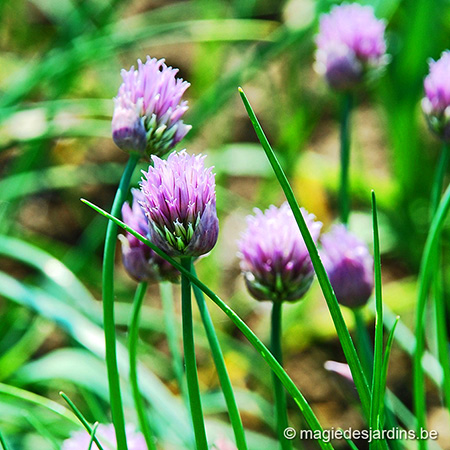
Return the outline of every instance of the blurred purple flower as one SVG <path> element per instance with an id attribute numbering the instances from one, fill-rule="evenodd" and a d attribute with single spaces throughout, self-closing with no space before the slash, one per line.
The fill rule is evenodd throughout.
<path id="1" fill-rule="evenodd" d="M 62 450 L 79 450 L 88 448 L 90 441 L 90 435 L 85 431 L 78 431 L 72 434 L 71 438 L 65 440 L 62 445 Z M 114 426 L 112 424 L 108 425 L 100 424 L 97 429 L 96 436 L 105 449 L 115 448 L 115 443 L 116 443 Z M 127 426 L 126 431 L 128 450 L 147 450 L 147 448 L 144 437 L 140 432 L 137 432 L 133 426 Z M 98 449 L 98 446 L 94 443 L 91 449 Z M 110 447 L 112 443 L 114 447 Z"/>
<path id="2" fill-rule="evenodd" d="M 147 172 L 143 172 L 144 176 L 140 184 L 144 199 L 141 204 L 150 222 L 150 238 L 156 245 L 171 256 L 194 257 L 202 255 L 208 252 L 213 248 L 217 241 L 219 228 L 216 210 L 215 176 L 211 168 L 205 168 L 204 163 L 205 156 L 197 155 L 189 155 L 184 151 L 171 153 L 167 160 L 162 160 L 156 156 L 152 156 L 154 167 L 150 166 Z"/>
<path id="3" fill-rule="evenodd" d="M 337 299 L 340 304 L 351 308 L 355 308 L 364 305 L 371 296 L 373 288 L 373 258 L 366 245 L 353 234 L 343 225 L 334 225 L 331 231 L 321 236 L 322 249 L 321 256 Z"/>
<path id="4" fill-rule="evenodd" d="M 339 90 L 351 89 L 364 80 L 365 76 L 376 72 L 387 64 L 388 60 L 386 53 L 386 44 L 384 36 L 385 28 L 385 23 L 375 17 L 372 7 L 355 4 L 344 4 L 333 7 L 330 13 L 323 15 L 320 20 L 319 32 L 316 38 L 317 49 L 316 56 L 316 71 L 324 76 L 332 88 Z"/>
<path id="5" fill-rule="evenodd" d="M 188 108 L 187 101 L 182 101 L 182 96 L 190 84 L 176 77 L 178 70 L 167 66 L 163 60 L 147 57 L 147 61 L 143 63 L 139 59 L 137 71 L 133 65 L 129 71 L 121 70 L 123 82 L 114 101 L 115 107 L 112 122 L 113 139 L 117 146 L 126 151 L 131 151 L 162 156 L 171 150 L 187 133 L 190 129 L 191 125 L 185 125 L 181 119 Z"/>
<path id="6" fill-rule="evenodd" d="M 154 282 L 162 280 L 176 280 L 179 273 L 174 267 L 158 255 L 146 245 L 127 231 L 126 236 L 118 235 L 122 245 L 123 263 L 129 275 L 137 281 Z M 143 195 L 138 189 L 132 189 L 133 198 L 132 207 L 126 202 L 122 208 L 122 216 L 125 223 L 144 237 L 148 237 L 149 231 L 149 224 L 144 212 L 139 202 L 144 200 Z"/>
<path id="7" fill-rule="evenodd" d="M 430 61 L 430 70 L 428 76 L 424 79 L 425 96 L 422 101 L 422 108 L 427 118 L 431 128 L 438 136 L 447 141 L 450 141 L 450 50 L 442 53 L 441 58 L 437 61 Z"/>
<path id="8" fill-rule="evenodd" d="M 300 299 L 308 290 L 314 278 L 314 270 L 307 249 L 292 212 L 288 204 L 284 203 L 279 209 L 272 205 L 263 213 L 260 209 L 255 209 L 255 215 L 247 217 L 247 230 L 242 234 L 239 244 L 240 267 L 243 273 L 248 290 L 257 300 L 292 301 Z M 314 241 L 318 239 L 322 224 L 314 220 L 316 217 L 302 208 L 302 212 Z"/>

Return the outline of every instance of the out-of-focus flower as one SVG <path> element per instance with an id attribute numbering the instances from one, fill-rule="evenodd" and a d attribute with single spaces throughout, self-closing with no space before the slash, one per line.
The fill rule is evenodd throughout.
<path id="1" fill-rule="evenodd" d="M 237 447 L 229 440 L 225 437 L 221 437 L 217 439 L 216 439 L 212 446 L 212 449 L 219 450 L 237 450 Z"/>
<path id="2" fill-rule="evenodd" d="M 430 61 L 430 68 L 429 73 L 424 82 L 425 96 L 422 101 L 422 108 L 426 116 L 432 130 L 445 141 L 450 141 L 450 50 L 442 53 L 441 58 L 437 61 Z"/>
<path id="3" fill-rule="evenodd" d="M 150 222 L 150 238 L 156 245 L 171 256 L 194 257 L 202 255 L 210 251 L 217 241 L 219 228 L 216 210 L 215 176 L 211 168 L 204 168 L 204 156 L 198 155 L 189 155 L 184 151 L 171 153 L 166 161 L 152 155 L 154 165 L 149 167 L 148 172 L 145 172 L 140 185 L 144 198 L 141 204 Z"/>
<path id="4" fill-rule="evenodd" d="M 314 278 L 314 270 L 307 249 L 292 212 L 288 204 L 284 203 L 280 208 L 271 205 L 264 213 L 260 209 L 255 209 L 255 215 L 247 217 L 247 230 L 242 234 L 239 245 L 240 266 L 244 276 L 247 287 L 252 296 L 259 300 L 286 301 L 294 301 L 299 299 L 307 292 Z M 318 239 L 322 224 L 314 220 L 316 217 L 302 208 L 302 212 L 314 241 Z"/>
<path id="5" fill-rule="evenodd" d="M 79 450 L 88 448 L 90 441 L 90 435 L 85 431 L 80 431 L 73 433 L 71 437 L 63 442 L 62 450 Z M 107 425 L 100 424 L 97 428 L 96 437 L 105 449 L 114 448 L 116 440 L 114 427 L 112 424 Z M 140 432 L 135 431 L 135 428 L 131 426 L 127 426 L 126 431 L 128 450 L 147 450 L 147 448 L 144 437 Z M 98 446 L 94 443 L 92 449 L 98 449 Z"/>
<path id="6" fill-rule="evenodd" d="M 182 101 L 182 96 L 190 84 L 175 76 L 179 70 L 167 66 L 163 60 L 147 57 L 147 61 L 143 63 L 139 59 L 137 71 L 133 65 L 129 71 L 122 70 L 123 82 L 114 101 L 115 107 L 112 122 L 112 129 L 113 139 L 117 146 L 126 151 L 159 155 L 163 155 L 170 151 L 186 134 L 192 126 L 184 124 L 181 118 L 188 109 L 187 101 Z"/>
<path id="7" fill-rule="evenodd" d="M 316 56 L 316 71 L 324 76 L 331 87 L 338 90 L 346 90 L 351 89 L 363 81 L 368 76 L 372 76 L 387 64 L 389 59 L 386 53 L 386 44 L 384 36 L 385 28 L 385 23 L 375 17 L 373 10 L 370 6 L 362 6 L 358 4 L 343 4 L 332 8 L 331 12 L 322 16 L 320 20 L 319 32 L 316 38 L 317 49 Z"/>
<path id="8" fill-rule="evenodd" d="M 153 282 L 163 280 L 176 280 L 178 272 L 172 265 L 158 255 L 146 245 L 127 231 L 126 236 L 120 234 L 119 238 L 122 244 L 123 263 L 129 275 L 138 282 Z M 144 212 L 139 202 L 143 200 L 143 194 L 137 189 L 132 189 L 133 198 L 132 207 L 126 202 L 122 208 L 122 216 L 125 223 L 144 237 L 148 237 L 149 231 L 149 224 Z"/>
<path id="9" fill-rule="evenodd" d="M 339 303 L 350 308 L 355 308 L 364 305 L 370 297 L 373 289 L 373 258 L 366 245 L 353 234 L 343 225 L 335 225 L 330 231 L 321 237 L 322 249 L 321 255 L 326 270 Z"/>

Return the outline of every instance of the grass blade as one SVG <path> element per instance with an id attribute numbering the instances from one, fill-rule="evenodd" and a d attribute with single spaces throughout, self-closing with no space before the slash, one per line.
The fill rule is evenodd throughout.
<path id="1" fill-rule="evenodd" d="M 353 378 L 362 403 L 364 413 L 367 419 L 370 413 L 370 398 L 369 387 L 356 351 L 333 290 L 318 252 L 318 250 L 312 238 L 294 195 L 293 191 L 281 166 L 268 141 L 242 89 L 238 89 L 254 128 L 268 159 L 283 190 L 296 220 L 304 240 L 331 315 L 346 358 L 352 373 Z"/>
<path id="2" fill-rule="evenodd" d="M 97 445 L 99 450 L 104 450 L 102 446 L 93 432 L 92 428 L 79 410 L 75 405 L 65 393 L 61 391 L 60 395 L 67 403 L 72 410 L 75 415 L 79 420 L 90 436 L 94 436 L 94 440 Z"/>
<path id="3" fill-rule="evenodd" d="M 196 286 L 200 289 L 228 316 L 260 354 L 278 377 L 294 400 L 298 406 L 309 426 L 314 431 L 319 431 L 322 436 L 323 429 L 314 413 L 303 395 L 289 376 L 268 349 L 253 332 L 231 308 L 210 289 L 175 260 L 168 255 L 152 243 L 147 239 L 118 219 L 85 199 L 81 199 L 81 201 L 131 234 L 151 248 L 152 250 L 171 264 L 184 275 Z M 332 444 L 321 439 L 317 441 L 324 450 L 328 450 L 333 449 Z"/>
<path id="4" fill-rule="evenodd" d="M 374 259 L 375 297 L 376 311 L 375 332 L 374 359 L 372 381 L 370 421 L 370 428 L 374 430 L 380 428 L 380 408 L 383 401 L 384 391 L 381 391 L 381 382 L 383 358 L 383 316 L 382 293 L 381 268 L 381 262 L 379 238 L 378 219 L 377 214 L 376 197 L 374 191 L 372 191 L 373 236 L 374 246 Z M 379 448 L 379 441 L 373 441 L 369 443 L 372 449 L 375 445 Z"/>
<path id="5" fill-rule="evenodd" d="M 92 448 L 93 442 L 94 444 L 95 434 L 99 424 L 97 421 L 93 426 L 92 429 L 89 445 L 87 450 L 91 450 Z"/>
<path id="6" fill-rule="evenodd" d="M 9 450 L 9 448 L 2 433 L 1 432 L 0 430 L 0 444 L 3 450 Z"/>

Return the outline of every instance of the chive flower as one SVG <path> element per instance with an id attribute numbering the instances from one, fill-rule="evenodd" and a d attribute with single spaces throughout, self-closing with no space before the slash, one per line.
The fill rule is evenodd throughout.
<path id="1" fill-rule="evenodd" d="M 280 208 L 271 206 L 263 212 L 257 208 L 254 210 L 255 214 L 247 217 L 247 228 L 242 235 L 238 244 L 239 250 L 240 265 L 248 290 L 255 299 L 260 300 L 285 301 L 294 301 L 302 298 L 309 288 L 314 278 L 314 271 L 308 251 L 288 203 L 284 203 Z M 314 241 L 318 239 L 322 224 L 315 220 L 315 216 L 302 208 L 301 211 Z"/>
<path id="2" fill-rule="evenodd" d="M 340 304 L 352 308 L 363 306 L 369 299 L 372 293 L 374 284 L 373 277 L 374 263 L 373 258 L 364 242 L 346 229 L 345 225 L 334 225 L 329 232 L 321 236 L 322 249 L 321 256 L 337 299 Z"/>
<path id="3" fill-rule="evenodd" d="M 167 66 L 162 59 L 158 60 L 147 56 L 145 64 L 140 59 L 136 70 L 133 65 L 129 71 L 123 69 L 121 73 L 123 81 L 114 100 L 115 105 L 112 123 L 112 131 L 113 139 L 118 147 L 128 152 L 139 152 L 148 156 L 155 154 L 160 156 L 169 152 L 187 133 L 192 126 L 183 123 L 182 117 L 188 108 L 187 101 L 182 101 L 182 96 L 190 84 L 180 78 L 175 78 L 179 70 Z"/>
<path id="4" fill-rule="evenodd" d="M 88 449 L 90 442 L 90 435 L 85 431 L 78 431 L 73 433 L 71 437 L 63 442 L 62 446 L 62 450 L 73 450 Z M 114 426 L 112 424 L 106 425 L 100 424 L 97 428 L 96 437 L 105 449 L 109 449 L 116 441 Z M 128 450 L 147 450 L 147 448 L 144 437 L 140 432 L 135 431 L 134 427 L 127 425 L 126 430 L 127 442 Z M 92 447 L 94 450 L 98 448 L 95 442 Z"/>
<path id="5" fill-rule="evenodd" d="M 171 256 L 188 257 L 195 257 L 205 254 L 213 248 L 217 241 L 219 228 L 216 210 L 215 177 L 211 167 L 205 168 L 204 163 L 205 155 L 189 155 L 184 151 L 171 153 L 166 161 L 152 155 L 153 164 L 144 175 L 140 184 L 144 199 L 141 204 L 150 223 L 150 239 L 160 248 Z"/>
<path id="6" fill-rule="evenodd" d="M 424 81 L 425 96 L 422 101 L 422 108 L 426 116 L 431 129 L 441 138 L 445 141 L 450 141 L 450 51 L 448 50 L 442 53 L 441 58 L 437 61 L 431 60 L 429 64 L 430 69 L 428 75 Z"/>
<path id="7" fill-rule="evenodd" d="M 361 83 L 368 76 L 372 76 L 387 64 L 388 60 L 386 53 L 386 44 L 384 36 L 385 28 L 385 22 L 376 18 L 372 7 L 360 5 L 356 4 L 345 4 L 334 6 L 328 14 L 324 14 L 320 19 L 319 32 L 316 38 L 317 49 L 316 56 L 316 71 L 325 77 L 331 88 L 338 90 L 349 90 Z"/>
<path id="8" fill-rule="evenodd" d="M 172 265 L 158 255 L 148 246 L 127 231 L 126 235 L 118 235 L 122 245 L 122 257 L 123 263 L 128 274 L 134 279 L 139 282 L 155 282 L 163 280 L 169 280 L 173 281 L 177 278 L 178 272 Z M 144 211 L 138 202 L 143 201 L 143 194 L 137 189 L 132 189 L 133 200 L 131 207 L 128 203 L 124 203 L 122 210 L 122 218 L 125 223 L 144 237 L 148 237 L 149 231 L 149 224 Z"/>

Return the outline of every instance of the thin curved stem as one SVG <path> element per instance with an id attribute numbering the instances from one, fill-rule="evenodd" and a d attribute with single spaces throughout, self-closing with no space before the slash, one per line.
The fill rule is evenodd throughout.
<path id="1" fill-rule="evenodd" d="M 228 373 L 219 341 L 216 334 L 212 320 L 207 307 L 203 293 L 198 287 L 194 285 L 194 292 L 205 330 L 220 383 L 227 407 L 238 450 L 247 450 L 247 446 L 244 429 Z M 197 278 L 197 275 L 194 266 L 192 265 L 191 273 Z"/>
<path id="2" fill-rule="evenodd" d="M 256 349 L 272 370 L 278 377 L 296 403 L 311 429 L 317 432 L 318 436 L 323 436 L 323 429 L 313 411 L 303 395 L 289 376 L 268 349 L 247 325 L 225 302 L 210 289 L 183 266 L 147 239 L 118 219 L 85 199 L 80 200 L 102 215 L 115 223 L 144 243 L 173 266 L 211 299 L 230 319 L 244 335 L 252 346 Z M 334 448 L 331 443 L 321 438 L 317 438 L 317 441 L 323 450 L 330 450 Z"/>
<path id="3" fill-rule="evenodd" d="M 206 434 L 201 402 L 196 361 L 193 326 L 191 290 L 191 282 L 184 272 L 182 272 L 182 314 L 183 336 L 183 343 L 187 384 L 189 397 L 190 409 L 197 448 L 197 450 L 208 450 Z M 191 267 L 191 258 L 181 258 L 181 265 L 190 275 Z"/>
<path id="4" fill-rule="evenodd" d="M 441 266 L 440 268 L 441 258 L 440 244 L 438 244 L 433 262 L 434 266 L 432 288 L 434 300 L 436 332 L 438 357 L 444 373 L 442 385 L 446 407 L 450 412 L 450 362 L 447 338 L 446 310 L 444 298 L 443 280 Z M 432 189 L 431 204 L 432 217 L 435 214 L 438 207 L 442 192 L 445 174 L 448 165 L 449 155 L 449 151 L 448 144 L 444 143 L 441 153 Z"/>
<path id="5" fill-rule="evenodd" d="M 118 450 L 127 450 L 124 414 L 123 409 L 120 386 L 120 379 L 118 369 L 116 345 L 116 339 L 114 315 L 114 271 L 115 253 L 117 237 L 117 225 L 109 221 L 106 233 L 103 262 L 103 274 L 102 278 L 103 288 L 103 317 L 105 340 L 106 360 L 112 419 L 115 430 Z M 126 198 L 132 174 L 139 159 L 139 154 L 131 154 L 121 179 L 112 205 L 111 214 L 114 216 L 120 216 L 122 206 Z"/>
<path id="6" fill-rule="evenodd" d="M 0 433 L 0 444 L 2 449 L 4 450 L 8 450 L 9 448 L 4 437 L 3 436 L 1 432 Z"/>
<path id="7" fill-rule="evenodd" d="M 170 282 L 164 281 L 159 284 L 160 288 L 160 293 L 164 316 L 165 327 L 168 345 L 171 356 L 174 373 L 180 391 L 183 397 L 185 397 L 187 403 L 187 395 L 184 376 L 183 362 L 179 344 L 179 339 L 175 323 L 175 311 L 173 302 L 172 285 Z"/>
<path id="8" fill-rule="evenodd" d="M 423 253 L 420 269 L 418 284 L 419 287 L 416 311 L 416 345 L 413 364 L 414 386 L 414 411 L 417 418 L 417 430 L 420 434 L 421 429 L 426 428 L 426 399 L 423 367 L 422 360 L 425 345 L 424 338 L 424 315 L 427 297 L 430 285 L 431 274 L 434 266 L 431 262 L 435 253 L 443 225 L 450 206 L 450 185 L 446 190 L 433 219 Z M 423 450 L 427 448 L 427 444 L 425 440 L 419 440 L 419 447 Z"/>
<path id="9" fill-rule="evenodd" d="M 141 282 L 137 287 L 133 303 L 133 307 L 129 327 L 128 345 L 130 370 L 129 375 L 129 379 L 131 386 L 135 407 L 137 414 L 140 428 L 143 434 L 148 450 L 156 450 L 154 439 L 139 387 L 137 367 L 138 366 L 137 349 L 139 333 L 139 328 L 140 312 L 147 288 L 147 282 Z"/>
<path id="10" fill-rule="evenodd" d="M 341 222 L 347 226 L 350 210 L 349 185 L 350 146 L 351 144 L 351 133 L 350 129 L 351 121 L 350 121 L 353 102 L 353 94 L 347 92 L 342 99 L 342 107 L 340 127 L 340 171 L 339 204 Z"/>
<path id="11" fill-rule="evenodd" d="M 307 225 L 285 173 L 266 136 L 243 90 L 239 87 L 239 92 L 250 119 L 261 144 L 290 206 L 309 253 L 319 283 L 325 298 L 330 314 L 332 318 L 343 350 L 351 371 L 353 379 L 361 401 L 363 411 L 367 421 L 370 416 L 370 393 L 369 386 L 351 337 L 324 266 L 319 255 L 318 249 L 312 237 Z"/>
<path id="12" fill-rule="evenodd" d="M 273 382 L 275 402 L 276 420 L 276 428 L 281 450 L 292 450 L 292 442 L 285 437 L 284 432 L 288 427 L 287 403 L 284 388 L 277 376 L 273 373 Z M 274 301 L 272 306 L 271 325 L 271 343 L 270 348 L 274 356 L 282 366 L 282 347 L 281 343 L 282 327 L 282 301 Z"/>

